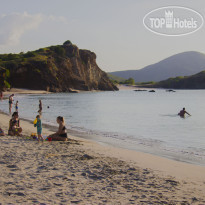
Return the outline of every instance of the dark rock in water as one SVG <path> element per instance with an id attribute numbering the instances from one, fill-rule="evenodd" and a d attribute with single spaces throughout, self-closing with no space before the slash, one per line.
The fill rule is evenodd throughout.
<path id="1" fill-rule="evenodd" d="M 148 92 L 155 92 L 155 90 L 151 90 Z"/>
<path id="2" fill-rule="evenodd" d="M 146 90 L 139 89 L 137 90 L 133 90 L 137 92 L 144 91 L 148 91 Z"/>
<path id="3" fill-rule="evenodd" d="M 25 53 L 15 54 L 10 54 L 0 55 L 0 71 L 5 72 L 5 69 L 10 72 L 10 78 L 6 77 L 10 83 L 12 87 L 19 88 L 25 88 L 35 90 L 45 90 L 53 92 L 77 92 L 73 90 L 83 90 L 87 91 L 96 90 L 110 91 L 119 90 L 109 79 L 106 73 L 101 70 L 98 66 L 96 62 L 96 54 L 88 50 L 84 50 L 80 49 L 75 45 L 70 42 L 68 43 L 66 42 L 62 45 L 52 46 L 34 51 Z"/>
<path id="4" fill-rule="evenodd" d="M 166 90 L 166 92 L 177 92 L 171 89 L 170 90 Z"/>

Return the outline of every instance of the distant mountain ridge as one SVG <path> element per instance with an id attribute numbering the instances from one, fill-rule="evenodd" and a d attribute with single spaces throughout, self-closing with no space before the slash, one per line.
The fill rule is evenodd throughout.
<path id="1" fill-rule="evenodd" d="M 159 62 L 145 67 L 139 70 L 128 70 L 124 71 L 110 72 L 109 74 L 119 77 L 127 79 L 131 77 L 135 79 L 135 82 L 143 82 L 154 81 L 156 82 L 168 79 L 168 78 L 180 76 L 189 76 L 200 72 L 204 70 L 205 70 L 205 54 L 199 52 L 193 51 L 189 51 L 177 54 L 176 54 L 165 59 Z"/>

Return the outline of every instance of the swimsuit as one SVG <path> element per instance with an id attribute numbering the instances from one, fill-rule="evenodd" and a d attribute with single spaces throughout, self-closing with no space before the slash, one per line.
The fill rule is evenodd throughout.
<path id="1" fill-rule="evenodd" d="M 63 133 L 65 134 L 61 134 L 58 136 L 65 138 L 67 138 L 67 133 Z"/>
<path id="2" fill-rule="evenodd" d="M 59 136 L 65 138 L 67 138 L 67 133 L 62 133 L 64 134 L 60 134 Z M 63 130 L 67 130 L 66 129 L 65 125 L 62 130 L 65 131 Z"/>

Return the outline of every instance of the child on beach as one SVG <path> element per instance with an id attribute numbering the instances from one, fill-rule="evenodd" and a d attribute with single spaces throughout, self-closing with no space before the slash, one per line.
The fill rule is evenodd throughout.
<path id="1" fill-rule="evenodd" d="M 42 140 L 43 142 L 42 131 L 42 127 L 41 116 L 39 115 L 36 116 L 37 122 L 33 125 L 36 127 L 37 127 L 38 141 Z"/>
<path id="2" fill-rule="evenodd" d="M 16 101 L 16 105 L 15 106 L 16 112 L 18 112 L 18 101 Z"/>

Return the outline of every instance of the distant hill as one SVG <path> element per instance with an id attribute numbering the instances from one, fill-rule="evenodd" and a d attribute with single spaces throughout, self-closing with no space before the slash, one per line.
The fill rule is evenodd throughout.
<path id="1" fill-rule="evenodd" d="M 145 67 L 139 70 L 128 70 L 124 71 L 110 72 L 109 74 L 113 75 L 127 79 L 131 77 L 135 79 L 135 82 L 142 82 L 153 81 L 157 82 L 163 80 L 165 80 L 171 77 L 183 76 L 187 76 L 195 74 L 201 71 L 205 70 L 205 54 L 198 52 L 192 51 L 188 51 L 190 52 L 185 52 L 174 55 L 163 60 L 159 62 Z"/>
<path id="2" fill-rule="evenodd" d="M 196 75 L 181 77 L 171 78 L 167 80 L 156 83 L 154 86 L 151 87 L 165 88 L 178 89 L 205 89 L 205 71 L 202 71 L 202 72 L 195 74 Z"/>
<path id="3" fill-rule="evenodd" d="M 57 45 L 39 49 L 35 51 L 31 51 L 26 53 L 12 54 L 0 54 L 0 89 L 4 89 L 6 87 L 24 88 L 38 90 L 44 90 L 56 92 L 65 92 L 72 91 L 73 89 L 90 91 L 88 90 L 118 90 L 118 88 L 111 82 L 106 73 L 101 70 L 98 66 L 96 62 L 96 54 L 88 50 L 80 49 L 69 41 L 67 41 L 62 45 Z"/>

